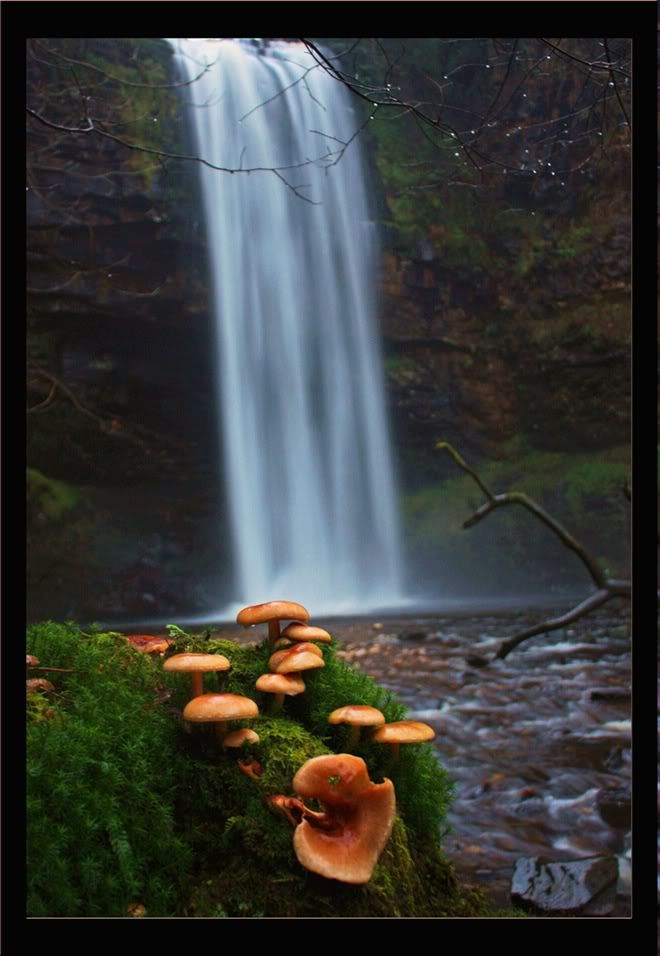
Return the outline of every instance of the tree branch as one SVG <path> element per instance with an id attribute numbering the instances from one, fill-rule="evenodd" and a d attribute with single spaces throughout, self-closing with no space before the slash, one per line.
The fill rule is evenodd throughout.
<path id="1" fill-rule="evenodd" d="M 564 615 L 542 622 L 518 633 L 501 644 L 496 654 L 496 659 L 503 659 L 516 647 L 524 641 L 536 635 L 563 627 L 573 622 L 612 599 L 620 595 L 613 593 L 608 589 L 600 589 Z"/>
<path id="2" fill-rule="evenodd" d="M 462 524 L 465 529 L 471 528 L 497 508 L 511 504 L 518 504 L 530 511 L 557 536 L 563 545 L 576 554 L 588 571 L 598 590 L 564 615 L 544 621 L 520 632 L 501 644 L 495 658 L 502 659 L 521 643 L 539 634 L 555 630 L 582 617 L 616 597 L 631 598 L 631 581 L 609 578 L 591 553 L 579 542 L 556 520 L 536 502 L 524 493 L 516 492 L 494 495 L 487 488 L 476 472 L 469 467 L 457 451 L 448 442 L 438 442 L 435 447 L 448 453 L 459 467 L 472 477 L 489 500 Z"/>

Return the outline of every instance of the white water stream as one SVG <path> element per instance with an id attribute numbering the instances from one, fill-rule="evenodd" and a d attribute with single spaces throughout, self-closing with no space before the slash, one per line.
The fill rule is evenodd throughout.
<path id="1" fill-rule="evenodd" d="M 318 67 L 300 43 L 269 42 L 264 53 L 248 41 L 173 40 L 179 70 L 188 81 L 213 64 L 184 92 L 195 154 L 214 165 L 263 171 L 226 173 L 199 164 L 207 231 L 210 286 L 216 319 L 217 381 L 225 475 L 233 539 L 236 589 L 223 617 L 242 605 L 277 599 L 299 600 L 315 615 L 359 612 L 404 604 L 396 497 L 385 416 L 382 362 L 375 324 L 376 255 L 374 226 L 370 221 L 358 136 L 335 162 L 342 143 L 349 142 L 363 121 L 343 86 Z"/>

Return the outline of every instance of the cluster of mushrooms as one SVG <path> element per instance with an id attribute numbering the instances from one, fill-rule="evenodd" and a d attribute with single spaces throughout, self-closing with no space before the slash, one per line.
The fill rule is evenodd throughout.
<path id="1" fill-rule="evenodd" d="M 276 795 L 266 797 L 267 806 L 285 816 L 294 825 L 293 848 L 302 867 L 328 878 L 352 884 L 366 884 L 389 838 L 395 818 L 396 806 L 393 782 L 386 777 L 380 785 L 371 782 L 364 760 L 348 752 L 310 758 L 296 773 L 291 784 L 296 796 Z M 303 693 L 305 689 L 302 672 L 324 667 L 323 653 L 318 644 L 329 644 L 333 638 L 325 629 L 309 625 L 309 612 L 300 604 L 288 601 L 273 601 L 244 608 L 237 616 L 237 623 L 247 627 L 267 623 L 272 654 L 269 660 L 269 673 L 259 676 L 254 688 L 273 697 L 269 712 L 274 715 L 282 709 L 285 697 Z M 163 670 L 191 674 L 193 693 L 183 712 L 183 721 L 213 723 L 219 747 L 226 749 L 259 744 L 258 734 L 250 728 L 229 730 L 230 721 L 257 717 L 260 712 L 255 700 L 229 693 L 204 694 L 203 673 L 229 671 L 231 662 L 222 654 L 179 653 L 164 660 Z M 330 724 L 348 724 L 350 729 L 345 746 L 349 752 L 359 744 L 362 728 L 373 727 L 370 740 L 389 745 L 391 751 L 388 772 L 397 760 L 400 744 L 432 740 L 436 734 L 430 726 L 410 720 L 387 724 L 383 713 L 367 705 L 347 705 L 332 712 L 327 719 Z M 129 639 L 138 650 L 163 655 L 172 641 L 138 636 Z M 254 780 L 263 772 L 257 759 L 239 760 L 238 767 Z M 317 801 L 324 809 L 316 812 L 305 805 L 304 799 Z M 292 622 L 281 632 L 280 623 L 287 620 Z"/>

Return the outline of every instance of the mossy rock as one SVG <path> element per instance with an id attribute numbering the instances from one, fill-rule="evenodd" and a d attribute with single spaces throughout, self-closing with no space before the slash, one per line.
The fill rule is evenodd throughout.
<path id="1" fill-rule="evenodd" d="M 196 650 L 226 654 L 233 666 L 225 675 L 208 675 L 205 690 L 244 694 L 258 701 L 261 713 L 252 721 L 236 721 L 234 726 L 250 724 L 259 732 L 259 744 L 246 745 L 243 754 L 221 749 L 211 727 L 189 725 L 180 718 L 191 689 L 185 675 L 163 673 L 161 661 L 136 652 L 120 634 L 80 630 L 76 625 L 47 622 L 30 628 L 27 649 L 53 670 L 57 693 L 44 702 L 31 696 L 28 706 L 29 915 L 125 916 L 130 903 L 143 903 L 149 916 L 249 917 L 470 916 L 497 915 L 480 891 L 462 886 L 440 848 L 453 784 L 428 745 L 406 747 L 392 776 L 397 796 L 397 816 L 392 833 L 368 884 L 353 886 L 310 873 L 299 864 L 293 849 L 293 828 L 286 818 L 270 809 L 264 798 L 276 794 L 292 795 L 292 778 L 307 759 L 344 750 L 344 730 L 328 726 L 326 716 L 340 701 L 381 706 L 388 720 L 399 719 L 405 710 L 387 691 L 336 658 L 334 647 L 324 649 L 325 668 L 308 676 L 306 694 L 287 700 L 280 714 L 268 714 L 269 699 L 253 690 L 257 677 L 266 670 L 271 650 L 266 640 L 256 648 L 178 631 L 173 651 Z M 389 753 L 371 743 L 358 749 L 375 783 L 382 779 Z M 247 753 L 261 764 L 261 774 L 253 778 L 240 771 L 239 762 Z"/>

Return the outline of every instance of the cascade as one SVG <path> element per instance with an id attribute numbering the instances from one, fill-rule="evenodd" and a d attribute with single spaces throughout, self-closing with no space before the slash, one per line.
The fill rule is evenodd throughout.
<path id="1" fill-rule="evenodd" d="M 243 604 L 285 598 L 306 604 L 313 614 L 354 613 L 403 603 L 399 519 L 384 403 L 383 362 L 375 322 L 377 267 L 375 227 L 370 220 L 358 131 L 363 121 L 344 86 L 319 67 L 301 44 L 282 41 L 172 40 L 180 75 L 192 83 L 184 88 L 194 153 L 211 165 L 255 171 L 230 174 L 198 164 L 206 225 L 211 294 L 216 325 L 217 391 L 225 479 L 231 520 L 235 584 L 227 614 Z"/>

